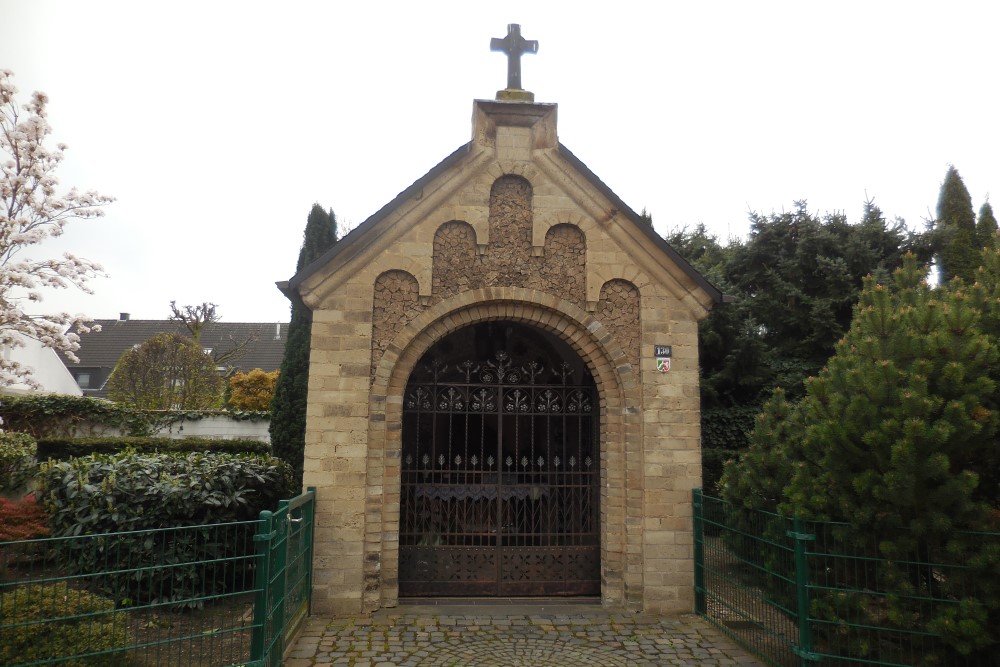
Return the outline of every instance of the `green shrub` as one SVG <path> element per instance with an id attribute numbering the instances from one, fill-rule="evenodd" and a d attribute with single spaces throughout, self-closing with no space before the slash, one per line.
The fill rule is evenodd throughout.
<path id="1" fill-rule="evenodd" d="M 39 499 L 52 515 L 51 525 L 56 536 L 148 529 L 255 519 L 261 510 L 274 509 L 280 499 L 291 495 L 291 473 L 287 464 L 271 456 L 207 452 L 175 453 L 139 453 L 132 449 L 108 455 L 99 454 L 41 464 L 39 478 Z"/>
<path id="2" fill-rule="evenodd" d="M 198 452 L 185 454 L 155 453 L 141 454 L 128 450 L 110 455 L 96 455 L 46 463 L 41 466 L 39 497 L 51 515 L 50 524 L 56 537 L 113 533 L 191 526 L 189 530 L 140 532 L 107 536 L 96 539 L 59 541 L 57 547 L 61 563 L 75 573 L 92 572 L 96 563 L 108 563 L 123 571 L 100 577 L 100 592 L 111 595 L 116 602 L 181 602 L 193 597 L 224 593 L 243 585 L 254 559 L 243 560 L 237 572 L 231 559 L 254 553 L 252 540 L 222 537 L 206 525 L 255 519 L 262 509 L 275 509 L 279 500 L 292 495 L 292 472 L 288 464 L 270 456 Z"/>
<path id="3" fill-rule="evenodd" d="M 16 501 L 0 497 L 0 542 L 35 539 L 49 536 L 50 531 L 47 522 L 47 516 L 42 508 L 37 503 L 33 494 Z"/>
<path id="4" fill-rule="evenodd" d="M 37 470 L 35 455 L 35 441 L 29 434 L 14 432 L 0 432 L 0 494 L 12 494 L 20 490 L 33 477 Z"/>
<path id="5" fill-rule="evenodd" d="M 126 619 L 124 613 L 114 611 L 114 604 L 111 600 L 69 587 L 64 581 L 55 584 L 22 586 L 0 596 L 0 663 L 5 665 L 55 659 L 122 648 L 130 646 L 130 638 L 126 629 Z M 82 658 L 73 658 L 57 663 L 63 667 L 116 666 L 127 664 L 123 654 L 104 653 Z M 7 626 L 20 624 L 13 628 Z"/>
<path id="6" fill-rule="evenodd" d="M 62 460 L 94 454 L 113 454 L 128 449 L 144 452 L 205 452 L 271 454 L 271 447 L 267 442 L 251 439 L 226 439 L 195 437 L 177 439 L 150 436 L 134 437 L 108 437 L 62 438 L 46 438 L 38 440 L 37 449 L 37 457 L 40 462 L 51 459 Z"/>

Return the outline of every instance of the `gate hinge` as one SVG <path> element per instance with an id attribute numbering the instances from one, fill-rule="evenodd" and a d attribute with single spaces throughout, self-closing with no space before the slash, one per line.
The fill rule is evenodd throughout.
<path id="1" fill-rule="evenodd" d="M 277 535 L 277 531 L 271 531 L 270 533 L 262 534 L 256 534 L 252 537 L 254 542 L 269 542 Z"/>

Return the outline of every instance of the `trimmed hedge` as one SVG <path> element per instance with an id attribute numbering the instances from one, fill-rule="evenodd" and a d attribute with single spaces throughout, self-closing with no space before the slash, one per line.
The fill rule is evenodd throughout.
<path id="1" fill-rule="evenodd" d="M 69 656 L 113 650 L 130 646 L 130 638 L 126 629 L 127 621 L 123 612 L 116 612 L 114 604 L 111 600 L 69 587 L 65 581 L 46 585 L 29 584 L 0 595 L 0 626 L 33 622 L 0 632 L 0 664 L 5 665 L 38 661 L 51 661 Z M 105 653 L 84 658 L 62 660 L 57 663 L 64 667 L 119 666 L 128 664 L 125 654 Z"/>
<path id="2" fill-rule="evenodd" d="M 129 449 L 144 453 L 163 452 L 185 453 L 192 452 L 207 452 L 241 454 L 247 453 L 267 455 L 271 454 L 271 445 L 265 442 L 252 439 L 226 439 L 195 437 L 176 439 L 164 437 L 106 437 L 67 438 L 50 438 L 40 439 L 37 444 L 36 456 L 39 461 L 45 461 L 51 459 L 60 460 L 97 454 L 113 454 Z"/>

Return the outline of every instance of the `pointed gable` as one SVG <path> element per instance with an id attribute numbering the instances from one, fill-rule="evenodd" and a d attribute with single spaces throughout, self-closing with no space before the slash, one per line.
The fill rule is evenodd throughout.
<path id="1" fill-rule="evenodd" d="M 700 485 L 700 422 L 697 324 L 721 298 L 720 292 L 684 260 L 557 138 L 555 104 L 534 104 L 528 91 L 507 89 L 494 100 L 473 103 L 472 138 L 333 246 L 328 252 L 278 287 L 313 311 L 304 482 L 317 488 L 317 518 L 324 531 L 317 534 L 314 606 L 319 613 L 354 613 L 395 605 L 401 590 L 455 595 L 475 579 L 479 590 L 549 591 L 560 595 L 599 590 L 604 605 L 676 613 L 692 609 L 691 489 Z M 455 505 L 426 506 L 420 498 L 466 498 L 458 524 L 473 516 L 490 521 L 483 499 L 500 496 L 497 476 L 490 490 L 470 488 L 502 456 L 506 466 L 596 465 L 580 496 L 548 496 L 540 484 L 508 493 L 548 503 L 547 515 L 569 517 L 564 506 L 588 507 L 587 544 L 570 551 L 524 549 L 497 555 L 487 546 L 471 550 L 438 534 L 419 535 L 413 531 L 430 530 L 425 518 Z M 569 367 L 590 378 L 586 415 L 576 400 L 574 427 L 536 400 L 549 400 L 530 383 L 555 366 L 565 373 L 547 398 L 567 389 Z M 418 384 L 442 353 L 471 356 L 459 362 L 467 377 L 462 386 L 429 390 Z M 479 400 L 462 398 L 473 376 L 496 379 L 501 371 L 512 382 L 528 382 L 500 400 L 484 386 Z M 545 458 L 533 450 L 535 426 L 558 438 L 565 456 Z M 525 436 L 500 437 L 509 413 L 526 414 Z M 490 584 L 491 562 L 535 564 L 500 576 L 496 588 Z M 474 404 L 478 428 L 429 427 L 463 420 Z M 454 564 L 449 546 L 460 548 L 463 568 L 429 568 L 435 559 Z M 566 466 L 537 473 L 550 485 Z M 496 530 L 481 527 L 472 541 L 488 542 Z M 420 426 L 412 410 L 438 411 Z M 459 453 L 442 439 L 460 433 Z M 571 576 L 563 565 L 571 552 L 577 567 Z M 523 357 L 516 366 L 499 340 Z M 586 444 L 586 455 L 564 453 Z"/>

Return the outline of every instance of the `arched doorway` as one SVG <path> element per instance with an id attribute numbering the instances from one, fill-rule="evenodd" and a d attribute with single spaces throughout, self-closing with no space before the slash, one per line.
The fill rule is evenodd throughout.
<path id="1" fill-rule="evenodd" d="M 399 595 L 404 596 L 543 596 L 600 594 L 600 557 L 598 403 L 594 381 L 584 362 L 566 343 L 547 331 L 509 321 L 490 321 L 471 325 L 443 337 L 427 351 L 410 376 L 403 396 L 399 549 Z"/>

